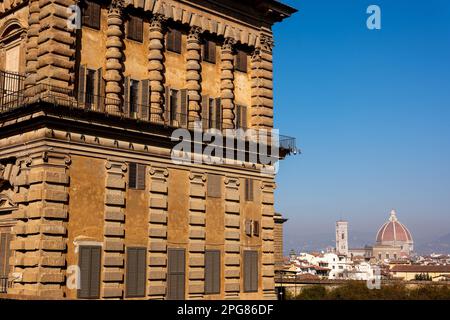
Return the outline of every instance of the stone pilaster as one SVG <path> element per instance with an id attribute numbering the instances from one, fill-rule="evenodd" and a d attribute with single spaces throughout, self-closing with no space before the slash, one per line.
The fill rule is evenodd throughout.
<path id="1" fill-rule="evenodd" d="M 186 66 L 187 70 L 186 77 L 186 84 L 188 96 L 188 121 L 190 126 L 192 127 L 194 121 L 199 121 L 201 118 L 201 66 L 200 62 L 201 58 L 201 44 L 200 39 L 201 29 L 197 27 L 192 27 L 188 35 L 187 40 Z"/>
<path id="2" fill-rule="evenodd" d="M 150 184 L 149 211 L 149 241 L 148 268 L 149 266 L 148 279 L 147 294 L 150 299 L 165 299 L 167 284 L 167 236 L 168 206 L 168 182 L 169 172 L 166 168 L 156 167 L 152 166 L 149 171 L 151 178 Z"/>
<path id="3" fill-rule="evenodd" d="M 36 84 L 36 74 L 38 67 L 38 42 L 40 26 L 39 17 L 39 13 L 40 9 L 39 4 L 39 0 L 30 0 L 29 5 L 29 12 L 28 21 L 29 27 L 27 31 L 26 54 L 26 72 L 27 76 L 25 79 L 25 87 L 30 88 Z M 28 91 L 29 94 L 32 94 L 32 91 Z"/>
<path id="4" fill-rule="evenodd" d="M 189 232 L 188 259 L 188 299 L 199 299 L 203 298 L 204 292 L 204 260 L 206 232 L 205 228 L 206 216 L 206 175 L 201 172 L 191 172 L 189 176 L 190 181 L 189 196 Z"/>
<path id="5" fill-rule="evenodd" d="M 240 281 L 241 276 L 240 269 L 240 259 L 241 255 L 240 248 L 240 192 L 239 190 L 240 182 L 238 177 L 225 177 L 225 235 L 224 258 L 225 263 L 224 272 L 225 281 L 224 281 L 225 299 L 239 299 L 240 293 Z"/>
<path id="6" fill-rule="evenodd" d="M 276 295 L 274 289 L 274 245 L 274 196 L 275 182 L 265 182 L 263 181 L 261 185 L 261 198 L 262 218 L 261 225 L 262 229 L 261 233 L 262 243 L 262 255 L 261 259 L 262 263 L 261 271 L 262 279 L 262 287 L 264 298 L 269 299 L 276 299 Z"/>
<path id="7" fill-rule="evenodd" d="M 106 34 L 107 38 L 106 45 L 106 69 L 104 78 L 105 80 L 105 107 L 107 112 L 116 113 L 121 111 L 121 95 L 124 77 L 123 72 L 123 51 L 124 47 L 123 40 L 123 23 L 122 13 L 124 5 L 124 0 L 113 0 L 110 5 L 107 17 L 107 29 Z"/>
<path id="8" fill-rule="evenodd" d="M 222 129 L 233 129 L 235 126 L 234 120 L 235 118 L 234 110 L 235 106 L 234 99 L 234 55 L 233 53 L 235 41 L 231 38 L 226 38 L 224 43 L 221 49 L 221 83 L 220 88 L 221 92 L 222 118 Z"/>
<path id="9" fill-rule="evenodd" d="M 76 4 L 74 0 L 39 0 L 39 20 L 40 28 L 37 40 L 37 53 L 38 59 L 36 75 L 36 83 L 51 86 L 43 86 L 39 89 L 41 90 L 58 92 L 59 95 L 69 95 L 73 89 L 75 75 L 74 71 L 75 61 L 75 40 L 76 42 L 75 30 L 69 30 L 67 22 L 71 13 L 67 11 L 68 6 Z M 33 18 L 35 19 L 36 15 L 35 10 L 37 10 L 35 3 L 33 6 Z M 37 24 L 33 22 L 33 33 L 37 27 Z M 36 52 L 32 51 L 33 55 Z"/>
<path id="10" fill-rule="evenodd" d="M 149 52 L 148 59 L 149 63 L 148 68 L 150 87 L 150 105 L 151 109 L 150 116 L 152 121 L 163 122 L 163 116 L 164 86 L 164 75 L 165 71 L 164 62 L 164 28 L 165 18 L 160 14 L 154 16 L 150 23 L 149 44 Z"/>
<path id="11" fill-rule="evenodd" d="M 40 154 L 35 154 L 27 159 L 19 160 L 18 164 L 21 168 L 19 175 L 15 180 L 15 200 L 19 207 L 14 215 L 18 222 L 12 229 L 15 239 L 11 243 L 12 254 L 10 260 L 12 267 L 12 275 L 18 275 L 8 293 L 49 298 L 64 298 L 64 292 L 66 262 L 68 189 L 69 180 L 68 167 L 70 163 L 70 158 L 60 154 L 50 154 L 44 152 Z"/>
<path id="12" fill-rule="evenodd" d="M 102 259 L 103 273 L 101 291 L 101 298 L 107 299 L 112 298 L 122 298 L 124 289 L 124 256 L 125 218 L 125 203 L 126 194 L 125 190 L 126 182 L 126 177 L 125 173 L 127 169 L 126 163 L 121 162 L 107 161 L 106 166 L 107 173 L 106 178 L 104 225 L 104 238 Z"/>
<path id="13" fill-rule="evenodd" d="M 273 77 L 272 56 L 273 40 L 271 36 L 263 34 L 261 34 L 259 47 L 254 52 L 252 57 L 251 70 L 251 127 L 255 129 L 273 129 Z"/>

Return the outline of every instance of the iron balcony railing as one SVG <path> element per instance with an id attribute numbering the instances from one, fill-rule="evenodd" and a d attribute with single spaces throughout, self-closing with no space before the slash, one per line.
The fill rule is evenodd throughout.
<path id="1" fill-rule="evenodd" d="M 175 128 L 187 128 L 192 129 L 195 122 L 200 123 L 203 131 L 212 128 L 221 130 L 221 120 L 216 118 L 199 117 L 186 114 L 158 108 L 151 108 L 150 106 L 131 102 L 108 98 L 104 96 L 91 94 L 86 92 L 78 92 L 58 87 L 42 84 L 35 85 L 31 87 L 25 88 L 25 76 L 20 74 L 8 72 L 0 71 L 0 113 L 4 113 L 33 104 L 37 102 L 44 102 L 53 105 L 72 109 L 76 109 L 95 114 L 123 119 L 130 119 L 146 123 L 159 124 Z M 279 148 L 283 150 L 288 154 L 297 153 L 296 142 L 295 138 L 282 135 L 276 135 L 279 140 Z M 239 129 L 247 130 L 246 126 Z"/>

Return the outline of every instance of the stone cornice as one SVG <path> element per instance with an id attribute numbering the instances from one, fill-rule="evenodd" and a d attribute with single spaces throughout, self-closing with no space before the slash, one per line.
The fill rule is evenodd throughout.
<path id="1" fill-rule="evenodd" d="M 192 27 L 199 27 L 204 32 L 208 32 L 214 35 L 226 38 L 233 38 L 237 44 L 238 43 L 252 47 L 256 47 L 259 42 L 259 32 L 250 32 L 246 27 L 239 28 L 236 23 L 222 19 L 209 17 L 199 12 L 195 12 L 193 8 L 191 9 L 182 3 L 168 0 L 125 0 L 125 6 L 130 6 L 141 9 L 154 15 L 156 14 L 161 15 L 167 19 Z"/>

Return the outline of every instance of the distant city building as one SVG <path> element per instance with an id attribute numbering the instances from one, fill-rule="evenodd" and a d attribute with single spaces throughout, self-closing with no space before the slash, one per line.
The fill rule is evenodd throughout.
<path id="1" fill-rule="evenodd" d="M 410 232 L 405 225 L 402 224 L 398 219 L 395 210 L 392 210 L 388 221 L 381 226 L 377 234 L 376 243 L 373 247 L 372 252 L 373 250 L 372 256 L 379 260 L 395 260 L 405 258 L 409 258 L 413 250 L 413 239 Z"/>
<path id="2" fill-rule="evenodd" d="M 337 221 L 336 224 L 336 253 L 342 255 L 348 256 L 348 222 L 346 221 Z"/>
<path id="3" fill-rule="evenodd" d="M 389 260 L 410 259 L 414 247 L 413 244 L 413 239 L 410 232 L 407 227 L 398 220 L 395 209 L 390 212 L 390 219 L 382 225 L 377 232 L 376 241 L 373 246 L 366 246 L 363 248 L 352 248 L 348 250 L 349 255 L 351 258 L 358 257 L 362 257 L 368 260 L 372 258 L 378 261 Z"/>

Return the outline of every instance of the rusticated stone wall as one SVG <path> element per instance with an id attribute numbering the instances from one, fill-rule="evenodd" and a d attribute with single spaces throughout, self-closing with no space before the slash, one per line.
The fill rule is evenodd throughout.
<path id="1" fill-rule="evenodd" d="M 122 298 L 124 290 L 124 264 L 125 258 L 124 254 L 125 220 L 125 216 L 126 194 L 125 190 L 126 186 L 125 173 L 127 169 L 127 165 L 123 162 L 111 161 L 107 161 L 106 166 L 106 188 L 105 197 L 104 236 L 102 260 L 103 264 L 103 283 L 101 293 L 102 298 Z"/>
<path id="2" fill-rule="evenodd" d="M 188 297 L 191 299 L 198 299 L 203 297 L 204 289 L 204 262 L 205 242 L 206 232 L 205 228 L 206 222 L 205 216 L 206 206 L 206 175 L 201 172 L 196 172 L 192 171 L 189 176 L 190 183 L 189 194 L 189 227 L 188 231 L 189 235 L 189 242 L 188 246 L 189 256 L 188 265 L 189 269 L 188 280 Z"/>
<path id="3" fill-rule="evenodd" d="M 148 71 L 150 83 L 150 103 L 152 118 L 155 121 L 163 121 L 163 116 L 164 108 L 163 104 L 164 100 L 164 73 L 165 69 L 164 64 L 164 26 L 165 20 L 163 16 L 158 14 L 153 17 L 150 24 L 149 35 Z"/>
<path id="4" fill-rule="evenodd" d="M 275 299 L 274 284 L 274 207 L 274 196 L 275 182 L 266 182 L 261 184 L 261 192 L 262 196 L 261 201 L 261 205 L 262 219 L 261 224 L 262 230 L 261 234 L 262 240 L 262 256 L 261 260 L 262 288 L 264 298 L 271 299 Z"/>
<path id="5" fill-rule="evenodd" d="M 69 176 L 68 171 L 70 163 L 70 158 L 63 155 L 44 152 L 38 154 L 34 154 L 28 158 L 18 160 L 17 165 L 21 167 L 16 182 L 16 190 L 15 201 L 20 208 L 13 214 L 18 221 L 12 232 L 16 237 L 11 243 L 11 249 L 13 253 L 9 263 L 14 267 L 12 273 L 18 272 L 22 276 L 12 283 L 13 287 L 7 292 L 13 294 L 36 296 L 45 298 L 50 297 L 62 298 L 65 281 L 65 269 L 66 265 L 65 258 L 67 228 L 66 227 Z"/>
<path id="6" fill-rule="evenodd" d="M 188 94 L 188 119 L 190 127 L 194 126 L 192 122 L 201 119 L 201 63 L 200 65 L 201 57 L 201 44 L 200 39 L 201 29 L 198 27 L 192 27 L 187 37 L 186 52 L 186 86 Z"/>
<path id="7" fill-rule="evenodd" d="M 149 239 L 148 252 L 148 268 L 149 266 L 147 294 L 150 299 L 164 299 L 166 294 L 167 278 L 167 234 L 168 212 L 168 184 L 169 172 L 165 167 L 152 166 L 149 171 L 150 175 L 149 219 L 149 226 L 148 235 Z"/>
<path id="8" fill-rule="evenodd" d="M 259 39 L 260 44 L 253 53 L 251 61 L 251 68 L 250 72 L 251 78 L 252 93 L 251 104 L 251 126 L 255 129 L 271 129 L 273 126 L 273 77 L 272 56 L 273 40 L 270 35 L 262 34 Z"/>
<path id="9" fill-rule="evenodd" d="M 74 89 L 75 70 L 75 30 L 68 29 L 68 19 L 70 15 L 67 9 L 70 6 L 75 4 L 75 0 L 39 0 L 39 23 L 40 27 L 37 42 L 30 42 L 30 46 L 27 50 L 34 50 L 37 44 L 38 54 L 36 77 L 36 83 L 54 86 L 69 90 Z M 44 90 L 61 91 L 54 88 L 47 88 Z M 34 59 L 33 54 L 29 54 L 26 58 Z"/>
<path id="10" fill-rule="evenodd" d="M 240 288 L 241 276 L 240 268 L 241 264 L 241 252 L 240 247 L 241 243 L 240 216 L 240 182 L 238 177 L 231 176 L 227 176 L 224 181 L 225 185 L 225 216 L 224 257 L 224 285 L 225 299 L 238 299 L 240 296 L 241 286 Z"/>
<path id="11" fill-rule="evenodd" d="M 222 46 L 221 55 L 221 95 L 222 117 L 222 125 L 223 129 L 232 129 L 236 126 L 234 121 L 235 117 L 234 108 L 235 110 L 234 95 L 234 57 L 233 50 L 235 42 L 232 38 L 227 38 Z"/>

